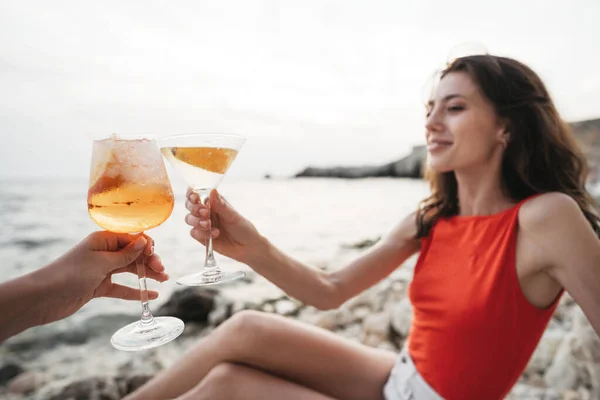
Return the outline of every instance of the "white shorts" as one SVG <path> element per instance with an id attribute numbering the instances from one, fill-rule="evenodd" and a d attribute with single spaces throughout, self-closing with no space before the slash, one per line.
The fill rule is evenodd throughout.
<path id="1" fill-rule="evenodd" d="M 400 353 L 388 379 L 384 387 L 384 400 L 444 400 L 424 379 L 417 370 L 405 346 Z"/>

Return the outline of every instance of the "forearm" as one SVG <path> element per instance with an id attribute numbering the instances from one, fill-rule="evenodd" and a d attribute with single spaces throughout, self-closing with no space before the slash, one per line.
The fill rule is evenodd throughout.
<path id="1" fill-rule="evenodd" d="M 273 245 L 266 238 L 261 241 L 259 248 L 247 262 L 251 268 L 284 291 L 288 295 L 306 304 L 321 309 L 329 309 L 338 306 L 336 289 L 329 278 L 329 274 L 318 269 L 310 267 L 287 255 Z"/>
<path id="2" fill-rule="evenodd" d="M 44 302 L 45 296 L 41 290 L 40 283 L 34 272 L 12 280 L 0 284 L 0 343 L 8 338 L 29 328 L 43 323 L 43 317 L 40 305 Z"/>

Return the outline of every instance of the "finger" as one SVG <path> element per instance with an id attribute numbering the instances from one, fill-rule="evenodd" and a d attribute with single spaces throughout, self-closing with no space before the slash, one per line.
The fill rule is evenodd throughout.
<path id="1" fill-rule="evenodd" d="M 206 219 L 210 218 L 210 211 L 208 207 L 204 205 L 198 204 L 191 210 L 191 214 L 192 214 L 198 217 Z"/>
<path id="2" fill-rule="evenodd" d="M 190 235 L 196 240 L 203 245 L 206 245 L 207 236 L 206 232 L 201 230 L 198 228 L 194 228 L 190 231 Z"/>
<path id="3" fill-rule="evenodd" d="M 210 219 L 200 218 L 197 217 L 191 214 L 187 214 L 185 218 L 185 222 L 189 225 L 194 227 L 198 227 L 203 230 L 207 230 L 211 227 L 211 223 Z"/>
<path id="4" fill-rule="evenodd" d="M 210 194 L 210 203 L 215 215 L 219 216 L 223 221 L 230 222 L 234 222 L 242 218 L 237 212 L 217 190 L 213 189 Z"/>
<path id="5" fill-rule="evenodd" d="M 185 208 L 191 213 L 195 215 L 200 216 L 208 217 L 210 213 L 209 210 L 208 206 L 201 203 L 191 203 L 190 201 L 186 201 Z"/>
<path id="6" fill-rule="evenodd" d="M 153 271 L 158 272 L 164 272 L 165 268 L 159 255 L 157 254 L 153 254 L 153 255 L 145 257 L 144 261 L 145 267 L 150 267 Z M 133 269 L 137 268 L 137 262 L 140 261 L 136 259 L 135 261 L 131 263 L 128 267 L 135 268 Z M 117 272 L 112 271 L 115 273 Z"/>
<path id="7" fill-rule="evenodd" d="M 153 271 L 158 272 L 164 272 L 165 268 L 159 255 L 155 254 L 151 255 L 146 261 L 146 265 L 150 267 Z"/>
<path id="8" fill-rule="evenodd" d="M 190 198 L 192 194 L 196 194 L 192 188 L 190 187 L 188 187 L 186 193 L 186 198 L 189 199 L 190 199 Z"/>
<path id="9" fill-rule="evenodd" d="M 207 232 L 198 228 L 195 228 L 190 231 L 190 235 L 199 242 L 204 245 L 206 244 L 207 234 Z M 220 235 L 220 233 L 219 229 L 213 228 L 211 234 L 212 232 L 212 238 L 215 239 Z"/>
<path id="10" fill-rule="evenodd" d="M 209 195 L 211 205 L 216 204 L 226 205 L 230 207 L 231 207 L 231 205 L 226 199 L 223 195 L 222 196 L 218 190 L 219 189 L 212 189 Z"/>
<path id="11" fill-rule="evenodd" d="M 141 234 L 146 238 L 147 242 L 146 247 L 145 246 L 144 253 L 145 255 L 150 256 L 154 253 L 154 247 L 155 243 L 153 239 L 149 236 L 145 234 Z"/>
<path id="12" fill-rule="evenodd" d="M 185 219 L 186 224 L 187 224 L 194 227 L 198 226 L 198 223 L 200 220 L 201 219 L 191 214 L 187 214 L 184 219 Z"/>
<path id="13" fill-rule="evenodd" d="M 118 284 L 112 283 L 102 297 L 106 297 L 115 298 L 126 300 L 141 300 L 141 294 L 140 290 Z M 158 296 L 158 292 L 152 290 L 148 290 L 147 292 L 149 300 L 155 300 Z"/>
<path id="14" fill-rule="evenodd" d="M 187 199 L 191 202 L 194 203 L 199 203 L 200 201 L 200 196 L 190 188 L 188 188 L 188 190 L 186 194 Z"/>
<path id="15" fill-rule="evenodd" d="M 105 252 L 106 256 L 108 260 L 107 267 L 109 272 L 121 267 L 127 266 L 133 262 L 139 257 L 146 247 L 147 241 L 144 236 L 138 236 L 138 238 L 124 248 L 118 251 L 109 252 Z"/>
<path id="16" fill-rule="evenodd" d="M 87 244 L 90 250 L 95 251 L 116 251 L 125 247 L 135 240 L 137 236 L 126 233 L 118 233 L 107 231 L 99 231 L 91 233 L 84 241 L 88 243 Z"/>
<path id="17" fill-rule="evenodd" d="M 154 280 L 158 282 L 163 282 L 169 280 L 169 275 L 163 272 L 157 272 L 146 266 L 144 271 L 146 278 Z M 133 274 L 137 276 L 138 274 L 137 267 L 134 265 L 124 267 L 120 268 L 112 272 L 112 274 L 129 273 Z"/>
<path id="18" fill-rule="evenodd" d="M 147 258 L 144 266 L 147 276 L 152 278 L 156 280 L 163 281 L 168 279 L 168 274 L 165 273 L 165 268 L 160 257 L 156 254 Z M 131 269 L 130 271 L 133 273 L 137 273 L 137 268 L 136 261 L 130 265 Z M 158 274 L 155 278 L 153 274 Z"/>

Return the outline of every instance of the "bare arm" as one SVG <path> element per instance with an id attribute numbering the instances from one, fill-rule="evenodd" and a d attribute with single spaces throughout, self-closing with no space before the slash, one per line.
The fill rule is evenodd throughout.
<path id="1" fill-rule="evenodd" d="M 253 269 L 283 290 L 289 295 L 303 302 L 314 306 L 320 309 L 328 309 L 337 308 L 346 301 L 383 279 L 396 269 L 399 265 L 418 250 L 418 241 L 414 238 L 416 233 L 415 215 L 411 214 L 400 223 L 382 240 L 365 253 L 345 267 L 333 272 L 326 272 L 312 268 L 288 256 L 264 239 L 261 251 L 254 252 L 255 256 L 247 261 Z"/>
<path id="2" fill-rule="evenodd" d="M 545 258 L 540 266 L 568 292 L 582 309 L 595 330 L 600 336 L 600 241 L 574 200 L 566 195 L 558 193 L 549 193 L 535 199 L 524 215 L 522 228 L 528 231 L 534 242 L 540 249 Z"/>
<path id="3" fill-rule="evenodd" d="M 13 280 L 0 284 L 0 343 L 12 336 L 33 326 L 38 325 L 43 323 L 43 317 L 40 306 L 47 294 L 40 280 L 36 278 L 35 273 L 31 273 Z"/>

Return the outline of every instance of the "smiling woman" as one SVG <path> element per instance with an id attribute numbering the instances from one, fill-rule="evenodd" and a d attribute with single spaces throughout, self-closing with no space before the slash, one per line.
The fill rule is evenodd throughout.
<path id="1" fill-rule="evenodd" d="M 412 254 L 420 252 L 409 294 L 414 316 L 406 347 L 398 354 L 360 345 L 317 328 L 263 313 L 245 311 L 236 314 L 195 347 L 186 357 L 133 394 L 132 398 L 235 399 L 300 398 L 307 399 L 472 400 L 504 398 L 524 370 L 565 289 L 569 292 L 588 317 L 596 332 L 600 332 L 600 261 L 599 218 L 585 187 L 586 164 L 539 77 L 528 67 L 510 58 L 483 55 L 458 58 L 444 70 L 427 109 L 426 134 L 428 145 L 428 173 L 432 194 L 364 255 L 333 272 L 310 268 L 280 251 L 214 190 L 209 200 L 215 224 L 210 221 L 206 207 L 191 190 L 188 194 L 186 222 L 192 227 L 191 235 L 202 243 L 211 231 L 215 250 L 244 263 L 300 301 L 321 309 L 334 309 L 389 275 Z"/>
<path id="2" fill-rule="evenodd" d="M 596 232 L 600 234 L 599 221 L 592 198 L 585 190 L 587 171 L 586 162 L 571 133 L 560 117 L 542 81 L 531 69 L 515 60 L 506 58 L 485 56 L 472 56 L 456 60 L 443 72 L 434 97 L 429 100 L 427 110 L 427 138 L 429 154 L 429 168 L 427 177 L 432 184 L 432 196 L 422 202 L 420 236 L 424 236 L 438 216 L 449 216 L 459 212 L 458 180 L 461 175 L 453 172 L 477 168 L 479 174 L 485 174 L 496 165 L 501 164 L 501 169 L 490 175 L 514 202 L 537 193 L 556 191 L 567 194 L 575 200 Z"/>

